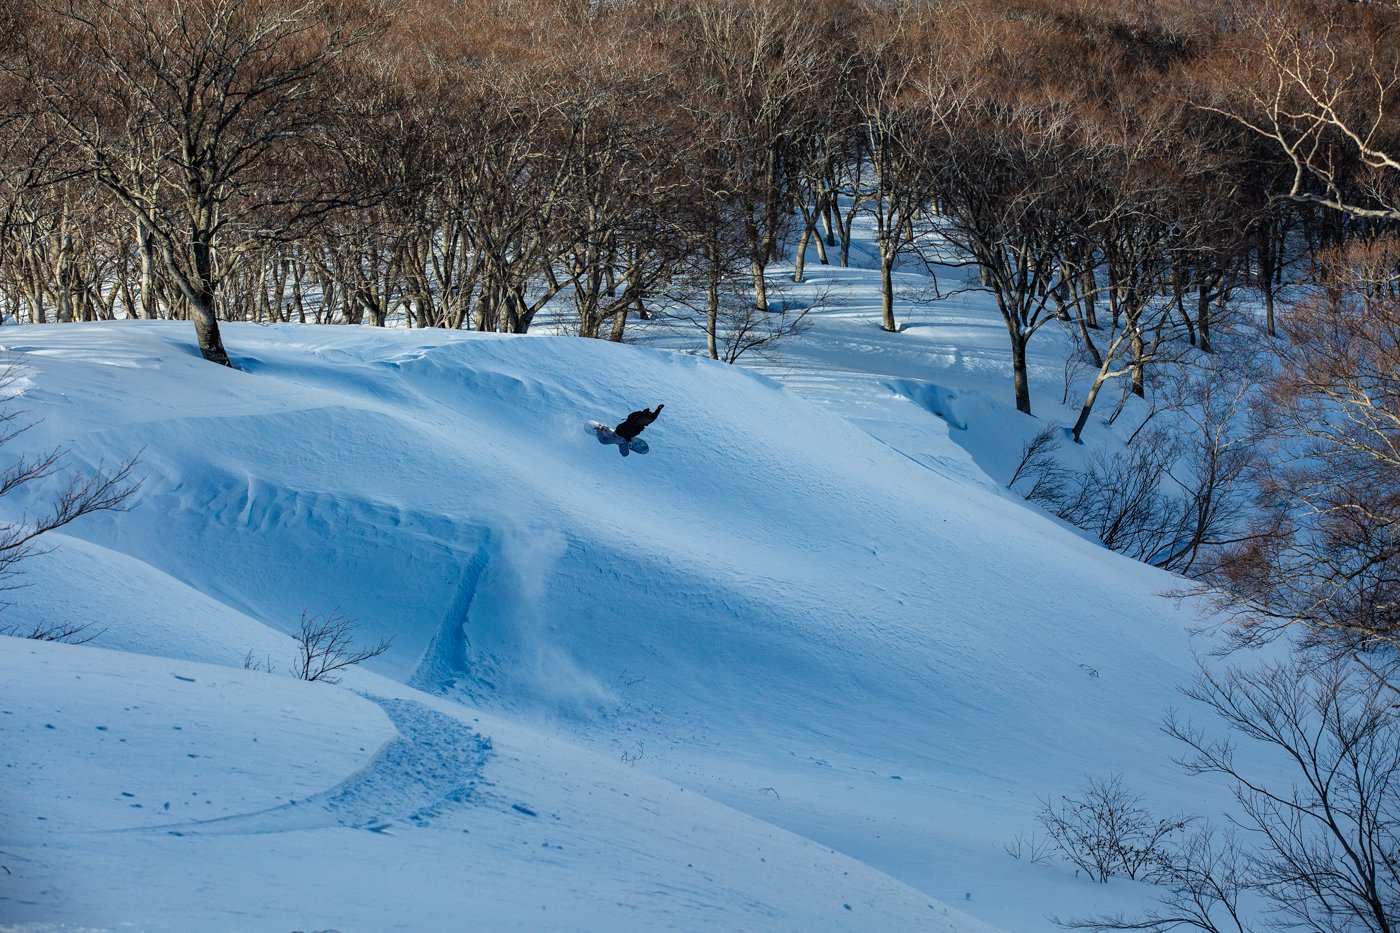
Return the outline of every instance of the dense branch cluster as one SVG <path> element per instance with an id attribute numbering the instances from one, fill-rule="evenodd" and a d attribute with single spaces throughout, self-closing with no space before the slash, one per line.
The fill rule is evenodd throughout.
<path id="1" fill-rule="evenodd" d="M 1147 369 L 1183 339 L 1209 350 L 1220 303 L 1242 282 L 1275 291 L 1291 233 L 1328 245 L 1395 216 L 1394 17 L 1370 6 L 1341 12 L 1292 3 L 1251 14 L 1225 4 L 1124 3 L 1119 0 L 684 0 L 486 0 L 334 3 L 279 0 L 27 0 L 13 6 L 0 48 L 0 285 L 10 319 L 40 322 L 129 316 L 193 319 L 206 357 L 224 363 L 219 320 L 361 322 L 525 332 L 547 302 L 565 301 L 580 335 L 622 338 L 628 321 L 667 296 L 707 294 L 711 352 L 721 287 L 746 280 L 758 311 L 770 308 L 765 269 L 800 237 L 798 279 L 809 242 L 849 260 L 851 219 L 862 210 L 874 215 L 885 287 L 882 326 L 898 329 L 889 272 L 899 257 L 937 242 L 976 262 L 1007 323 L 1018 407 L 1030 411 L 1025 344 L 1051 320 L 1074 326 L 1098 374 L 1084 404 L 1085 418 L 1104 382 L 1126 375 L 1141 394 Z"/>
<path id="2" fill-rule="evenodd" d="M 1041 817 L 1062 854 L 1084 870 L 1127 873 L 1117 851 L 1137 852 L 1146 839 L 1154 856 L 1146 863 L 1157 885 L 1157 905 L 1138 915 L 1119 914 L 1060 921 L 1065 928 L 1098 931 L 1134 930 L 1147 931 L 1199 930 L 1208 933 L 1251 933 L 1258 930 L 1389 933 L 1400 920 L 1400 718 L 1396 714 L 1392 689 L 1353 665 L 1294 660 L 1214 673 L 1205 670 L 1184 693 L 1211 714 L 1215 729 L 1199 726 L 1173 712 L 1163 728 L 1186 752 L 1180 763 L 1188 773 L 1224 779 L 1231 787 L 1236 805 L 1224 827 L 1208 819 L 1155 821 L 1115 779 L 1091 782 L 1088 791 L 1056 808 L 1047 804 Z M 1166 826 L 1173 832 L 1151 834 L 1152 828 Z"/>

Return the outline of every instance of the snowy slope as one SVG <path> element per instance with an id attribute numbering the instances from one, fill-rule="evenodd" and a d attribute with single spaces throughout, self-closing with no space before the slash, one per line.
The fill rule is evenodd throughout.
<path id="1" fill-rule="evenodd" d="M 94 646 L 168 659 L 4 640 L 6 747 L 19 743 L 32 762 L 4 779 L 17 816 L 0 840 L 0 861 L 10 868 L 0 919 L 180 929 L 188 916 L 211 928 L 432 928 L 469 909 L 491 924 L 555 927 L 974 929 L 967 918 L 945 920 L 943 901 L 1006 929 L 1050 928 L 1045 915 L 1095 912 L 1143 902 L 1140 885 L 1091 886 L 1062 867 L 1012 861 L 1002 847 L 1033 826 L 1038 797 L 1078 789 L 1086 776 L 1120 772 L 1160 810 L 1212 806 L 1209 788 L 1177 777 L 1157 724 L 1192 665 L 1188 615 L 1160 596 L 1173 580 L 1083 540 L 1004 494 L 929 412 L 950 399 L 916 380 L 885 386 L 918 420 L 857 411 L 852 421 L 762 376 L 681 354 L 572 339 L 308 327 L 229 327 L 225 338 L 242 371 L 215 369 L 193 355 L 186 324 L 126 323 L 8 331 L 4 344 L 23 368 L 23 407 L 41 421 L 25 444 L 64 444 L 89 466 L 142 451 L 140 506 L 73 525 L 58 552 L 31 563 L 30 582 L 6 620 L 97 618 L 106 629 Z M 337 689 L 241 670 L 244 654 L 287 659 L 300 613 L 337 610 L 359 621 L 362 641 L 392 636 L 393 648 Z M 667 410 L 647 434 L 653 452 L 624 459 L 583 432 L 583 422 L 662 401 Z M 215 789 L 217 825 L 182 811 L 178 837 L 124 810 L 123 789 L 162 806 Z M 112 745 L 116 707 L 141 706 L 139 754 Z M 172 774 L 156 764 L 188 750 L 226 762 L 229 771 Z M 115 867 L 133 861 L 166 878 L 163 897 L 148 898 Z M 456 756 L 421 775 L 393 743 Z M 162 731 L 183 710 L 201 716 L 198 743 Z M 121 781 L 85 777 L 89 756 L 130 768 Z M 49 808 L 54 772 L 63 773 L 69 806 Z M 250 729 L 278 743 L 252 757 L 244 746 Z M 375 784 L 386 753 L 402 770 Z M 313 801 L 314 819 L 289 801 Z"/>
<path id="2" fill-rule="evenodd" d="M 202 664 L 5 640 L 0 675 L 15 691 L 3 701 L 7 743 L 6 800 L 14 819 L 4 836 L 3 857 L 14 878 L 0 907 L 23 930 L 57 921 L 146 930 L 335 928 L 363 930 L 498 929 L 736 928 L 754 923 L 806 929 L 970 929 L 980 925 L 847 858 L 576 748 L 380 682 L 384 694 L 362 694 Z"/>

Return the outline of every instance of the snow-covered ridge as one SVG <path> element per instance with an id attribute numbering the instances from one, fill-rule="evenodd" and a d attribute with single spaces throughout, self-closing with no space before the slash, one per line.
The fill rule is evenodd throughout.
<path id="1" fill-rule="evenodd" d="M 465 913 L 499 925 L 543 927 L 974 929 L 940 900 L 1012 930 L 1047 926 L 1044 916 L 1109 909 L 1142 897 L 1129 886 L 1089 887 L 1058 867 L 1012 861 L 1001 846 L 1033 828 L 1038 796 L 1078 788 L 1087 770 L 1118 773 L 1164 809 L 1190 807 L 1200 789 L 1177 780 L 1157 721 L 1191 666 L 1186 615 L 1159 595 L 1170 579 L 1075 536 L 996 490 L 937 464 L 957 454 L 946 421 L 930 416 L 915 458 L 766 378 L 688 355 L 583 340 L 357 328 L 227 326 L 225 338 L 241 372 L 200 361 L 181 323 L 123 323 L 8 331 L 5 345 L 23 372 L 22 406 L 40 422 L 23 443 L 66 446 L 86 466 L 142 453 L 140 505 L 73 525 L 56 553 L 32 562 L 27 590 L 7 618 L 96 618 L 106 630 L 94 646 L 162 659 L 4 639 L 0 653 L 12 691 L 0 727 L 27 764 L 4 777 L 20 828 L 0 837 L 0 859 L 14 874 L 0 894 L 0 920 L 178 929 L 195 903 L 181 878 L 231 859 L 238 867 L 202 897 L 199 928 L 423 929 Z M 202 740 L 229 765 L 202 778 L 230 801 L 217 814 L 134 822 L 70 763 L 92 759 L 134 769 L 126 783 L 185 789 L 154 762 L 179 750 L 160 724 L 179 708 L 208 712 Z M 300 613 L 334 610 L 358 620 L 363 641 L 392 637 L 392 649 L 336 688 L 241 670 L 244 655 L 287 659 Z M 620 457 L 582 427 L 664 401 L 647 456 Z M 142 897 L 113 867 L 136 859 L 163 876 L 168 902 Z M 136 703 L 144 710 L 124 749 L 87 721 Z M 238 736 L 248 728 L 281 744 L 256 758 L 279 782 L 239 764 Z M 889 389 L 931 410 L 959 404 L 946 390 L 904 382 Z M 73 797 L 60 825 L 35 826 L 59 785 Z M 745 861 L 763 838 L 776 848 L 759 869 Z M 295 875 L 305 870 L 319 893 L 302 903 Z M 74 697 L 62 730 L 43 728 Z M 413 906 L 391 904 L 396 878 Z M 170 797 L 146 786 L 138 802 Z"/>

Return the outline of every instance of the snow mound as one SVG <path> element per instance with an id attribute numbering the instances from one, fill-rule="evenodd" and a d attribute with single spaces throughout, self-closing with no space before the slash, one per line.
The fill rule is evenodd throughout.
<path id="1" fill-rule="evenodd" d="M 974 471 L 940 419 L 879 440 L 768 378 L 687 355 L 587 340 L 342 327 L 227 327 L 226 340 L 240 370 L 212 368 L 191 352 L 185 324 L 123 323 L 25 330 L 15 356 L 24 368 L 23 406 L 42 421 L 25 440 L 71 447 L 75 461 L 92 466 L 142 452 L 140 505 L 74 525 L 63 549 L 31 564 L 33 587 L 9 619 L 103 612 L 101 645 L 239 668 L 249 650 L 280 665 L 302 614 L 337 611 L 357 621 L 360 640 L 391 639 L 392 648 L 367 666 L 390 681 L 566 737 L 827 845 L 943 899 L 984 905 L 990 919 L 1026 928 L 1058 904 L 1083 905 L 1054 875 L 1009 869 L 1001 844 L 1032 826 L 1038 796 L 1081 785 L 1087 760 L 1173 807 L 1187 792 L 1160 777 L 1171 753 L 1156 724 L 1191 664 L 1181 613 L 1159 596 L 1170 578 L 1099 548 L 1033 513 Z M 457 732 L 415 707 L 354 698 L 324 716 L 378 738 L 356 757 L 258 800 L 263 810 L 312 797 L 339 827 L 437 823 L 448 804 L 480 797 L 480 767 L 502 743 L 491 729 Z M 646 434 L 651 453 L 623 459 L 581 429 L 661 401 L 667 408 Z M 965 426 L 969 399 L 910 381 L 889 390 Z M 232 671 L 230 694 L 295 687 L 275 677 Z M 387 762 L 422 761 L 402 793 L 378 776 Z M 777 913 L 752 923 L 802 927 Z"/>

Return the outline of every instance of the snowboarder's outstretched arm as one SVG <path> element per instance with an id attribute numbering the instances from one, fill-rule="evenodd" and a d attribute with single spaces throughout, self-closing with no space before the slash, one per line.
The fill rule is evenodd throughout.
<path id="1" fill-rule="evenodd" d="M 630 413 L 625 420 L 615 428 L 615 433 L 624 439 L 630 441 L 639 434 L 658 417 L 664 407 L 664 403 L 660 403 L 654 410 L 644 409 Z"/>

